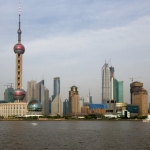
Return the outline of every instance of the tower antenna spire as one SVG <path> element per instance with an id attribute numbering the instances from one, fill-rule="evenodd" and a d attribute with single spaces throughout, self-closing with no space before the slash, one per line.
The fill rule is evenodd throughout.
<path id="1" fill-rule="evenodd" d="M 19 1 L 19 16 L 21 13 L 21 6 Z"/>
<path id="2" fill-rule="evenodd" d="M 21 21 L 20 23 L 21 10 L 20 1 L 19 4 L 19 23 L 18 36 L 18 42 L 20 45 L 21 41 L 21 32 L 22 34 L 21 29 Z"/>

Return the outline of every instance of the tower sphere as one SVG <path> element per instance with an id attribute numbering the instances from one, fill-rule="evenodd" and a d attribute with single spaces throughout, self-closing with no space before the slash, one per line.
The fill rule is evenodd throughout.
<path id="1" fill-rule="evenodd" d="M 25 47 L 21 44 L 16 44 L 14 47 L 14 52 L 18 54 L 23 54 L 25 51 Z"/>
<path id="2" fill-rule="evenodd" d="M 21 29 L 18 29 L 17 33 L 19 34 L 23 33 L 21 31 Z"/>
<path id="3" fill-rule="evenodd" d="M 15 100 L 23 100 L 25 96 L 25 91 L 22 89 L 15 89 L 13 93 L 13 96 Z"/>
<path id="4" fill-rule="evenodd" d="M 27 109 L 28 107 L 28 111 L 42 111 L 42 106 L 40 102 L 40 101 L 33 99 L 35 100 L 31 100 L 28 104 Z"/>

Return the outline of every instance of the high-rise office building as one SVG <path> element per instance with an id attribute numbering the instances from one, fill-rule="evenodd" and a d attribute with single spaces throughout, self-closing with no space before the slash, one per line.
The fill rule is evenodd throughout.
<path id="1" fill-rule="evenodd" d="M 51 103 L 51 115 L 53 116 L 57 116 L 58 115 L 62 116 L 62 103 L 61 98 L 59 93 L 53 100 Z"/>
<path id="2" fill-rule="evenodd" d="M 60 95 L 60 78 L 59 77 L 55 77 L 53 83 L 53 94 L 52 99 L 54 99 L 59 93 Z"/>
<path id="3" fill-rule="evenodd" d="M 87 104 L 92 104 L 93 103 L 92 100 L 92 94 L 91 96 L 90 91 L 89 89 L 89 94 L 87 96 Z"/>
<path id="4" fill-rule="evenodd" d="M 79 113 L 81 113 L 81 109 L 84 105 L 84 98 L 82 96 L 79 100 Z M 88 102 L 88 104 L 89 104 L 89 103 Z"/>
<path id="5" fill-rule="evenodd" d="M 67 116 L 69 112 L 69 103 L 68 99 L 64 99 L 66 100 L 63 102 L 63 116 Z"/>
<path id="6" fill-rule="evenodd" d="M 114 74 L 115 71 L 113 66 L 109 67 L 107 63 L 105 63 L 102 69 L 102 102 L 103 104 L 107 104 L 107 108 L 106 112 L 109 113 L 114 113 L 112 114 L 116 113 L 116 102 L 119 103 L 123 103 L 123 81 L 119 81 L 115 79 Z"/>
<path id="7" fill-rule="evenodd" d="M 107 63 L 105 61 L 105 63 L 102 68 L 102 104 L 103 102 L 103 101 L 108 100 L 110 100 L 110 69 Z"/>
<path id="8" fill-rule="evenodd" d="M 62 116 L 62 103 L 60 93 L 60 78 L 59 77 L 55 77 L 53 82 L 53 86 L 54 90 L 53 88 L 53 93 L 51 105 L 51 115 L 55 116 L 58 115 Z"/>
<path id="9" fill-rule="evenodd" d="M 26 101 L 29 102 L 34 99 L 36 99 L 36 94 L 35 96 L 36 92 L 36 81 L 34 80 L 30 80 L 32 81 L 28 81 L 27 84 L 27 88 L 26 97 Z"/>
<path id="10" fill-rule="evenodd" d="M 36 84 L 35 96 L 36 100 L 39 100 L 41 102 L 42 106 L 42 114 L 44 115 L 48 115 L 49 113 L 49 91 L 44 85 L 44 80 L 40 81 L 40 82 Z"/>
<path id="11" fill-rule="evenodd" d="M 123 103 L 123 81 L 119 81 L 115 79 L 114 75 L 115 69 L 114 71 L 114 67 L 111 66 L 110 69 L 110 99 L 113 100 L 114 100 L 118 103 Z"/>
<path id="12" fill-rule="evenodd" d="M 8 86 L 6 90 L 5 88 L 4 96 L 4 100 L 7 102 L 14 102 L 13 92 L 14 90 L 12 86 L 9 87 Z"/>
<path id="13" fill-rule="evenodd" d="M 19 101 L 24 99 L 25 95 L 25 91 L 22 88 L 22 67 L 23 55 L 25 51 L 25 47 L 21 44 L 21 28 L 20 15 L 21 17 L 20 12 L 20 6 L 19 9 L 19 22 L 18 37 L 18 42 L 14 47 L 14 51 L 16 55 L 16 75 L 15 80 L 16 78 L 15 84 L 15 88 L 16 88 L 13 93 L 13 95 L 14 99 L 18 101 L 19 103 Z"/>
<path id="14" fill-rule="evenodd" d="M 110 69 L 110 99 L 113 100 L 114 98 L 114 70 L 115 72 L 114 67 L 111 66 Z"/>
<path id="15" fill-rule="evenodd" d="M 124 100 L 122 99 L 124 98 L 123 91 L 123 81 L 119 81 L 114 78 L 114 84 L 113 91 L 114 89 L 113 94 L 113 100 L 114 100 L 118 103 L 123 103 Z"/>
<path id="16" fill-rule="evenodd" d="M 79 94 L 76 86 L 72 86 L 70 91 L 69 92 L 69 114 L 72 115 L 76 115 L 74 116 L 78 115 L 79 111 Z"/>
<path id="17" fill-rule="evenodd" d="M 51 110 L 52 100 L 53 99 L 49 98 L 49 112 L 51 115 Z"/>
<path id="18" fill-rule="evenodd" d="M 42 114 L 45 115 L 49 115 L 49 91 L 42 83 L 41 85 L 41 97 L 40 101 L 41 99 L 42 109 Z"/>
<path id="19" fill-rule="evenodd" d="M 41 92 L 41 85 L 44 85 L 44 80 L 41 80 L 40 82 L 36 84 L 36 88 L 35 92 L 36 90 L 35 95 L 36 99 L 40 101 L 41 103 L 41 97 L 42 99 Z"/>
<path id="20" fill-rule="evenodd" d="M 123 85 L 123 81 L 119 81 L 118 84 L 118 100 L 115 100 L 119 103 L 123 103 L 124 101 L 124 95 L 123 88 L 124 90 L 123 86 L 124 87 Z"/>
<path id="21" fill-rule="evenodd" d="M 136 82 L 131 83 L 130 86 L 131 100 L 131 104 L 133 105 L 137 105 L 139 108 L 139 115 L 142 116 L 147 116 L 148 114 L 148 95 L 147 91 L 143 88 L 143 83 L 139 82 L 136 81 Z"/>

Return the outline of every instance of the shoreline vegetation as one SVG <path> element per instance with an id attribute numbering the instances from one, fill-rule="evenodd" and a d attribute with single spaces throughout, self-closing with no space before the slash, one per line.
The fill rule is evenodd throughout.
<path id="1" fill-rule="evenodd" d="M 64 118 L 60 119 L 49 119 L 45 118 L 39 119 L 27 119 L 29 118 L 25 119 L 19 118 L 21 119 L 15 118 L 17 119 L 0 119 L 0 121 L 142 121 L 142 119 L 92 119 L 94 120 L 88 119 L 62 119 Z"/>
<path id="2" fill-rule="evenodd" d="M 62 117 L 58 115 L 59 116 L 44 116 L 40 117 L 36 116 L 24 117 L 10 116 L 6 118 L 5 118 L 2 116 L 0 116 L 0 121 L 143 121 L 141 120 L 147 118 L 147 116 L 135 116 L 131 118 L 132 117 L 128 118 L 127 118 L 123 116 L 122 116 L 118 118 L 107 118 L 103 115 L 97 116 L 94 114 L 89 115 L 80 117 L 74 116 L 71 117 L 71 116 Z"/>

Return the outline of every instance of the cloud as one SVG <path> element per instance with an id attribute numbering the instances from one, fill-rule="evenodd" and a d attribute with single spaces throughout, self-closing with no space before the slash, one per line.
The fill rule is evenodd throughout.
<path id="1" fill-rule="evenodd" d="M 129 89 L 130 77 L 142 76 L 145 87 L 150 91 L 148 85 L 149 73 L 148 69 L 149 65 L 148 61 L 150 53 L 149 50 L 150 45 L 149 42 L 150 36 L 149 32 L 150 20 L 150 15 L 148 10 L 150 5 L 148 1 L 146 4 L 139 1 L 127 3 L 128 2 L 116 2 L 84 1 L 78 1 L 74 2 L 65 0 L 59 1 L 42 2 L 37 0 L 30 2 L 22 2 L 22 14 L 21 18 L 22 38 L 22 42 L 26 49 L 23 59 L 23 83 L 25 90 L 27 81 L 35 78 L 38 82 L 44 77 L 47 87 L 50 91 L 50 95 L 52 95 L 53 87 L 53 77 L 60 76 L 61 80 L 61 92 L 63 100 L 68 97 L 69 88 L 75 83 L 79 88 L 80 96 L 86 97 L 90 88 L 92 92 L 94 102 L 101 103 L 101 68 L 103 65 L 106 58 L 108 62 L 111 57 L 111 63 L 115 68 L 115 75 L 118 80 L 124 80 L 125 100 L 129 102 Z M 1 84 L 14 81 L 15 73 L 15 56 L 13 52 L 13 47 L 17 41 L 17 35 L 18 21 L 16 4 L 9 3 L 6 8 L 6 3 L 1 3 L 0 8 L 0 16 L 2 20 L 2 27 L 0 30 L 1 35 L 0 39 L 1 43 L 0 56 L 0 64 L 3 64 L 0 74 L 4 74 L 0 80 Z M 3 97 L 4 87 L 1 85 L 1 100 Z M 8 12 L 4 9 L 9 8 Z"/>

